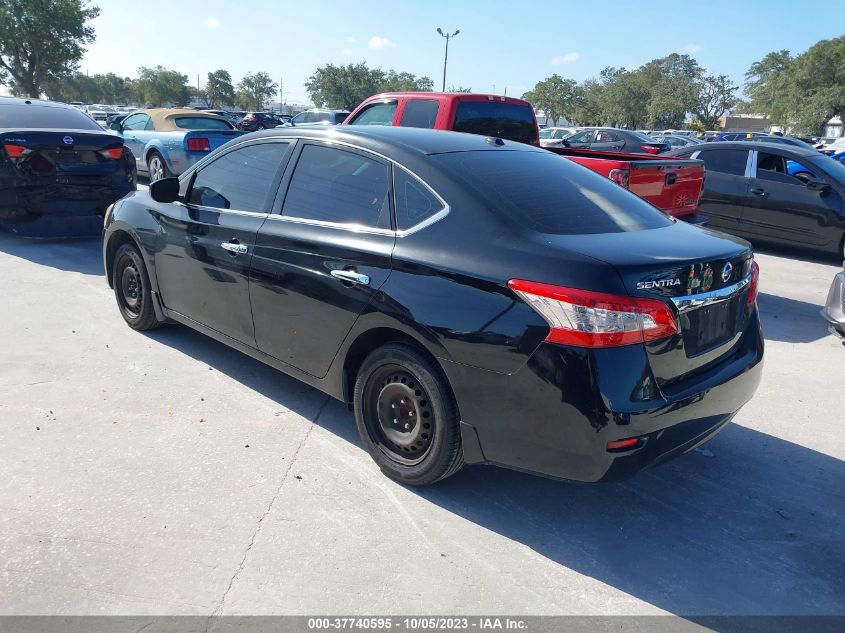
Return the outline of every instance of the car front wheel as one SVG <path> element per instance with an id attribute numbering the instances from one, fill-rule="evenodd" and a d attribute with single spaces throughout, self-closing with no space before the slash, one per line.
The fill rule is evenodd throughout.
<path id="1" fill-rule="evenodd" d="M 112 273 L 112 283 L 120 312 L 127 324 L 132 328 L 139 331 L 154 329 L 162 324 L 156 316 L 152 301 L 152 295 L 149 278 L 142 256 L 135 245 L 127 243 L 119 247 L 115 255 Z"/>
<path id="2" fill-rule="evenodd" d="M 414 485 L 432 484 L 457 472 L 464 465 L 457 407 L 448 384 L 434 364 L 414 348 L 403 344 L 389 344 L 375 350 L 365 359 L 357 376 L 354 391 L 354 408 L 357 427 L 365 447 L 386 476 L 403 484 Z"/>

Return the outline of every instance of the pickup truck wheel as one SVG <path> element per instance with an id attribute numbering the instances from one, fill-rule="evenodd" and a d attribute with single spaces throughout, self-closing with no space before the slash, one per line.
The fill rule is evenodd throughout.
<path id="1" fill-rule="evenodd" d="M 149 177 L 149 181 L 153 182 L 170 176 L 166 163 L 160 153 L 154 150 L 150 152 L 147 162 Z"/>
<path id="2" fill-rule="evenodd" d="M 364 361 L 358 374 L 354 389 L 354 409 L 357 427 L 365 447 L 385 475 L 398 482 L 408 485 L 425 485 L 434 483 L 457 472 L 464 464 L 459 425 L 459 415 L 451 391 L 441 373 L 429 360 L 412 347 L 400 344 L 389 344 L 374 350 Z"/>

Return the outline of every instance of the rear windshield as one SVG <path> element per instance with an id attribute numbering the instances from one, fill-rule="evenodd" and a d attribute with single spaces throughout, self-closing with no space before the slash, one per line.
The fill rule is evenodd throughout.
<path id="1" fill-rule="evenodd" d="M 102 130 L 102 127 L 85 114 L 73 107 L 63 107 L 33 105 L 6 105 L 0 106 L 0 128 L 59 129 Z"/>
<path id="2" fill-rule="evenodd" d="M 663 227 L 672 223 L 669 219 L 646 202 L 603 177 L 564 158 L 548 152 L 498 151 L 478 151 L 442 154 L 435 157 L 447 171 L 466 184 L 490 207 L 506 215 L 516 224 L 541 233 L 566 235 L 628 232 Z"/>
<path id="3" fill-rule="evenodd" d="M 226 121 L 208 117 L 175 117 L 174 122 L 177 127 L 190 130 L 230 130 L 234 128 Z"/>
<path id="4" fill-rule="evenodd" d="M 513 103 L 509 103 L 494 101 L 461 101 L 458 106 L 454 127 L 454 131 L 497 137 L 524 143 L 536 143 L 538 134 L 534 115 L 530 106 Z"/>

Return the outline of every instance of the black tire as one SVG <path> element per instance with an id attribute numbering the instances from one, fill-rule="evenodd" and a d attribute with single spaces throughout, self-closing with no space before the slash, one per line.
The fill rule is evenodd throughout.
<path id="1" fill-rule="evenodd" d="M 170 177 L 171 175 L 166 163 L 161 154 L 157 150 L 152 150 L 147 157 L 147 167 L 149 182 L 151 183 L 164 178 Z"/>
<path id="2" fill-rule="evenodd" d="M 128 325 L 139 332 L 154 329 L 160 326 L 163 322 L 157 319 L 154 308 L 149 277 L 142 256 L 135 245 L 127 243 L 120 246 L 115 254 L 112 275 L 112 282 L 118 306 L 121 314 Z"/>
<path id="3" fill-rule="evenodd" d="M 364 361 L 357 376 L 354 389 L 354 408 L 356 423 L 362 442 L 383 473 L 393 480 L 408 485 L 428 485 L 448 477 L 457 472 L 464 464 L 457 407 L 448 384 L 437 367 L 413 347 L 402 344 L 389 344 L 374 350 Z"/>

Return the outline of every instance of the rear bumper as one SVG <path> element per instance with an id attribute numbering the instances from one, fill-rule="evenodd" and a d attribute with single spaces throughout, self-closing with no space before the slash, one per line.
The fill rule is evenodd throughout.
<path id="1" fill-rule="evenodd" d="M 821 312 L 822 317 L 830 324 L 831 331 L 841 337 L 845 338 L 845 271 L 837 273 L 831 285 L 825 305 Z"/>
<path id="2" fill-rule="evenodd" d="M 543 343 L 520 370 L 509 376 L 447 362 L 443 363 L 454 390 L 463 421 L 474 427 L 479 442 L 479 461 L 558 478 L 587 482 L 609 481 L 627 478 L 645 468 L 684 453 L 714 436 L 753 395 L 759 383 L 762 369 L 763 341 L 756 310 L 742 338 L 728 357 L 690 384 L 678 385 L 670 396 L 657 389 L 642 345 L 604 350 L 586 350 Z M 619 454 L 606 451 L 607 442 L 641 436 L 639 447 Z"/>

